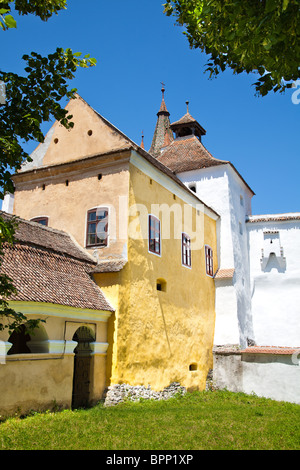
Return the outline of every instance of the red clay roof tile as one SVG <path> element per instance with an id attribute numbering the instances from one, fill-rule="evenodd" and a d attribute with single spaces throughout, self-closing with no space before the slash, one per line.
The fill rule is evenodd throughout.
<path id="1" fill-rule="evenodd" d="M 12 245 L 4 243 L 1 267 L 1 273 L 5 274 L 11 278 L 18 294 L 13 295 L 9 300 L 40 302 L 58 304 L 78 308 L 110 311 L 114 310 L 90 275 L 96 264 L 87 253 L 73 242 L 68 234 L 18 218 L 18 228 L 15 235 L 17 241 Z M 2 217 L 7 218 L 12 217 L 7 214 L 1 213 Z"/>
<path id="2" fill-rule="evenodd" d="M 293 347 L 288 347 L 268 346 L 252 346 L 240 351 L 242 353 L 268 354 L 283 355 L 291 355 L 298 351 L 300 352 L 300 346 L 299 348 Z"/>
<path id="3" fill-rule="evenodd" d="M 161 155 L 157 157 L 157 160 L 161 162 L 175 173 L 178 173 L 186 171 L 220 165 L 229 163 L 230 162 L 214 158 L 197 137 L 193 135 L 188 136 L 182 137 L 176 139 L 163 151 Z"/>

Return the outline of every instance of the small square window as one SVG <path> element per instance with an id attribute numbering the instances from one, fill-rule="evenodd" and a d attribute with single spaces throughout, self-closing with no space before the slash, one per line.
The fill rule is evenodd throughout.
<path id="1" fill-rule="evenodd" d="M 167 284 L 165 280 L 163 279 L 157 279 L 156 283 L 156 287 L 157 291 L 159 291 L 166 292 L 167 288 Z"/>

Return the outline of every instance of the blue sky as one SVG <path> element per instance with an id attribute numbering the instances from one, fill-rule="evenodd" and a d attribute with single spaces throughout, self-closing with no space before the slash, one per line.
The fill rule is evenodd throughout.
<path id="1" fill-rule="evenodd" d="M 97 59 L 97 66 L 90 69 L 80 69 L 71 84 L 90 105 L 139 145 L 143 131 L 146 151 L 150 147 L 161 99 L 161 81 L 166 85 L 165 98 L 171 121 L 176 121 L 186 113 L 186 100 L 190 102 L 189 111 L 208 132 L 202 142 L 215 157 L 231 161 L 256 194 L 253 199 L 252 208 L 253 214 L 279 213 L 300 211 L 300 186 L 299 182 L 300 166 L 300 106 L 292 103 L 292 90 L 282 95 L 273 93 L 263 98 L 255 97 L 253 84 L 256 79 L 255 75 L 233 75 L 229 70 L 211 81 L 204 72 L 207 56 L 199 51 L 191 50 L 181 28 L 175 24 L 175 19 L 163 14 L 162 0 L 84 0 L 70 0 L 67 10 L 55 15 L 46 23 L 32 16 L 17 17 L 18 29 L 2 32 L 1 69 L 22 74 L 24 65 L 21 59 L 22 55 L 34 51 L 45 55 L 54 51 L 58 46 L 89 54 Z M 51 124 L 45 126 L 46 132 Z"/>

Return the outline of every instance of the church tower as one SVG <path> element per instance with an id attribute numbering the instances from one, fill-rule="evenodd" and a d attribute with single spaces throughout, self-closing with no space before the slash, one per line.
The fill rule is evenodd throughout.
<path id="1" fill-rule="evenodd" d="M 254 193 L 230 161 L 215 158 L 206 148 L 202 141 L 207 132 L 189 112 L 189 102 L 187 102 L 187 111 L 180 119 L 169 124 L 169 129 L 175 135 L 169 145 L 161 145 L 155 156 L 158 161 L 167 167 L 192 191 L 206 204 L 219 214 L 218 239 L 217 266 L 212 260 L 212 270 L 216 288 L 216 296 L 215 300 L 216 310 L 215 336 L 214 337 L 215 345 L 222 345 L 226 344 L 247 346 L 248 342 L 254 340 L 251 312 L 251 297 L 248 244 L 246 226 L 246 219 L 251 213 L 251 199 Z M 153 140 L 156 144 L 156 132 Z M 157 125 L 161 124 L 159 118 Z M 214 254 L 210 257 L 214 260 Z"/>
<path id="2" fill-rule="evenodd" d="M 174 139 L 172 131 L 170 125 L 170 114 L 167 109 L 164 98 L 164 93 L 165 91 L 164 84 L 162 84 L 162 100 L 160 108 L 157 114 L 158 117 L 154 134 L 150 150 L 149 151 L 150 154 L 157 158 L 161 153 L 162 149 L 170 144 Z"/>

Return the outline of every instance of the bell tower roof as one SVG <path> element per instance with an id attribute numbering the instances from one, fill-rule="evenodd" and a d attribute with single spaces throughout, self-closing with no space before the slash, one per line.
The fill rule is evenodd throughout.
<path id="1" fill-rule="evenodd" d="M 171 124 L 171 129 L 176 134 L 176 138 L 185 136 L 190 135 L 195 135 L 201 142 L 201 137 L 206 134 L 206 130 L 199 124 L 197 120 L 193 118 L 189 112 L 189 103 L 190 102 L 186 101 L 187 111 L 185 115 L 179 120 Z"/>
<path id="2" fill-rule="evenodd" d="M 164 147 L 166 142 L 171 143 L 174 139 L 174 137 L 170 125 L 170 114 L 167 109 L 164 97 L 165 87 L 162 82 L 162 99 L 161 103 L 160 108 L 157 114 L 157 121 L 155 130 L 151 146 L 149 153 L 155 157 L 159 156 L 163 147 Z"/>

